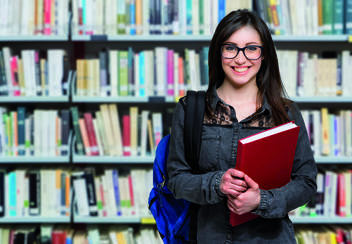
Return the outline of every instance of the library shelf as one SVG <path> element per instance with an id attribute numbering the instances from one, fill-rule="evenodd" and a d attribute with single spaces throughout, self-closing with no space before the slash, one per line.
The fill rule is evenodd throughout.
<path id="1" fill-rule="evenodd" d="M 104 97 L 98 96 L 72 96 L 72 102 L 75 103 L 172 103 L 176 100 L 172 97 L 156 96 L 147 96 L 143 97 L 133 96 L 108 96 Z"/>
<path id="2" fill-rule="evenodd" d="M 28 217 L 6 217 L 0 218 L 0 224 L 5 223 L 63 223 L 67 224 L 71 223 L 71 217 L 69 216 L 59 216 L 49 217 L 32 216 Z"/>
<path id="3" fill-rule="evenodd" d="M 58 41 L 62 41 L 66 42 L 69 41 L 69 35 L 67 34 L 65 35 L 0 35 L 0 42 L 37 42 Z"/>
<path id="4" fill-rule="evenodd" d="M 298 103 L 311 103 L 322 104 L 326 103 L 343 104 L 351 104 L 352 102 L 352 97 L 350 96 L 315 96 L 313 97 L 296 97 L 290 98 L 294 101 Z"/>
<path id="5" fill-rule="evenodd" d="M 352 157 L 342 156 L 318 156 L 320 157 L 315 157 L 316 163 L 321 164 L 352 164 Z"/>
<path id="6" fill-rule="evenodd" d="M 86 156 L 78 155 L 74 154 L 72 157 L 72 162 L 75 164 L 81 163 L 106 164 L 152 164 L 154 160 L 154 156 L 147 156 L 143 157 L 135 156 L 119 156 L 121 157 L 115 156 Z"/>
<path id="7" fill-rule="evenodd" d="M 116 217 L 84 217 L 74 216 L 73 219 L 73 223 L 110 223 L 129 224 L 133 224 L 133 223 L 137 224 L 142 223 L 142 219 L 145 217 L 136 216 Z"/>
<path id="8" fill-rule="evenodd" d="M 324 42 L 348 42 L 350 37 L 348 36 L 350 35 L 273 35 L 273 40 L 276 42 Z"/>
<path id="9" fill-rule="evenodd" d="M 156 42 L 181 41 L 188 42 L 203 41 L 210 42 L 212 36 L 208 35 L 167 35 L 163 34 L 165 35 L 72 35 L 72 41 L 106 41 L 117 42 L 121 41 L 122 42 L 126 41 L 141 42 Z"/>
<path id="10" fill-rule="evenodd" d="M 0 96 L 0 103 L 68 103 L 69 101 L 69 96 Z"/>
<path id="11" fill-rule="evenodd" d="M 34 164 L 32 163 L 45 164 L 51 163 L 69 164 L 70 162 L 70 158 L 69 154 L 65 156 L 1 156 L 0 159 L 0 164 L 22 163 L 26 164 L 27 163 Z"/>
<path id="12" fill-rule="evenodd" d="M 305 217 L 289 216 L 293 223 L 296 224 L 349 224 L 352 222 L 352 218 L 350 217 L 342 217 L 334 216 L 330 217 L 326 216 L 309 217 Z"/>

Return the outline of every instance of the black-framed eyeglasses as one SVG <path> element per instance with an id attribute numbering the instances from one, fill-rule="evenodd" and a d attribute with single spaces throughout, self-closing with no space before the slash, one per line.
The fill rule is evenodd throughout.
<path id="1" fill-rule="evenodd" d="M 239 47 L 233 44 L 227 43 L 226 43 L 221 46 L 221 54 L 223 58 L 228 59 L 232 59 L 238 56 L 239 52 L 242 51 L 245 57 L 249 60 L 258 60 L 262 55 L 262 49 L 263 47 L 259 45 L 249 45 L 242 48 Z"/>

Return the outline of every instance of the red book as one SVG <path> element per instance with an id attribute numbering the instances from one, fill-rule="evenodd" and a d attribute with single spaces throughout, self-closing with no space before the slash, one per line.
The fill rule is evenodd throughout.
<path id="1" fill-rule="evenodd" d="M 123 125 L 123 156 L 131 156 L 131 145 L 130 128 L 130 116 L 128 115 L 123 115 L 122 121 Z"/>
<path id="2" fill-rule="evenodd" d="M 94 131 L 93 119 L 92 115 L 90 112 L 86 112 L 85 114 L 84 112 L 84 119 L 87 131 L 88 138 L 90 147 L 91 147 L 91 155 L 94 156 L 98 156 L 99 154 L 98 146 L 96 136 L 95 129 Z"/>
<path id="3" fill-rule="evenodd" d="M 300 127 L 296 125 L 291 121 L 280 126 L 275 127 L 245 138 L 239 140 L 237 156 L 235 169 L 242 171 L 254 180 L 258 184 L 260 189 L 265 190 L 279 188 L 287 184 L 290 180 L 295 151 Z M 239 215 L 231 212 L 230 217 L 230 224 L 234 226 L 255 218 L 260 216 L 250 213 Z"/>

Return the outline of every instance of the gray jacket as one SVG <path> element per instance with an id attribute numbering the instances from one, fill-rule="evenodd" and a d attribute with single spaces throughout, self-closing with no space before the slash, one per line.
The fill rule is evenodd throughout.
<path id="1" fill-rule="evenodd" d="M 229 243 L 296 243 L 293 226 L 288 216 L 288 212 L 306 203 L 316 195 L 316 180 L 317 168 L 314 160 L 303 119 L 296 104 L 287 109 L 288 115 L 300 128 L 290 183 L 278 189 L 260 191 L 261 197 L 260 206 L 253 212 L 261 217 L 233 227 L 229 223 L 230 211 L 227 206 L 227 197 L 219 190 L 220 180 L 226 170 L 235 166 L 238 140 L 272 127 L 271 110 L 265 98 L 259 112 L 239 122 L 237 121 L 234 109 L 222 101 L 214 89 L 213 99 L 207 98 L 206 110 L 203 124 L 202 139 L 199 164 L 200 174 L 192 174 L 190 166 L 185 159 L 183 134 L 185 97 L 180 100 L 175 109 L 173 120 L 169 155 L 167 165 L 169 180 L 168 186 L 176 198 L 182 198 L 201 205 L 198 216 L 198 229 L 197 233 L 198 243 L 204 244 Z"/>

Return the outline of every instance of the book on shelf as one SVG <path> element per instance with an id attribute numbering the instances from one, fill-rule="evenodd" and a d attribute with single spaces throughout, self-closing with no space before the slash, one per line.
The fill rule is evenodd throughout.
<path id="1" fill-rule="evenodd" d="M 283 186 L 290 182 L 292 168 L 297 141 L 300 127 L 295 124 L 291 121 L 282 125 L 278 126 L 239 140 L 237 152 L 236 164 L 235 169 L 242 171 L 254 180 L 258 184 L 260 189 L 267 190 L 278 188 Z M 234 226 L 255 218 L 260 216 L 251 213 L 247 213 L 242 215 L 238 215 L 231 211 L 230 218 L 230 222 L 232 226 Z"/>

